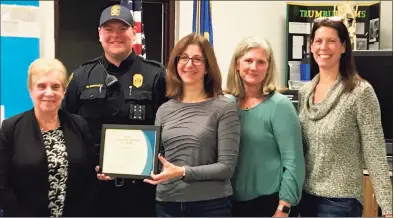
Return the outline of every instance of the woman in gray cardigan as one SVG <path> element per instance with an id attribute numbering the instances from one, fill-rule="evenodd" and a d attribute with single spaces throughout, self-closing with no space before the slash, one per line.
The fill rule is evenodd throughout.
<path id="1" fill-rule="evenodd" d="M 311 35 L 311 73 L 318 73 L 313 80 L 300 89 L 300 96 L 299 113 L 305 145 L 306 175 L 303 195 L 300 205 L 301 216 L 315 217 L 320 216 L 342 217 L 353 216 L 361 217 L 363 209 L 363 170 L 364 162 L 370 174 L 378 202 L 384 215 L 391 216 L 392 212 L 392 187 L 390 181 L 383 133 L 381 123 L 379 104 L 372 86 L 366 81 L 360 78 L 356 71 L 352 55 L 352 49 L 347 29 L 341 19 L 330 18 L 315 20 Z"/>
<path id="2" fill-rule="evenodd" d="M 240 125 L 235 103 L 222 95 L 220 71 L 212 48 L 208 40 L 202 36 L 192 33 L 180 40 L 173 50 L 168 63 L 166 79 L 167 85 L 167 97 L 172 98 L 158 109 L 155 125 L 162 127 L 161 140 L 164 151 L 165 157 L 159 155 L 159 159 L 163 165 L 160 174 L 151 175 L 152 179 L 145 179 L 146 183 L 157 184 L 156 198 L 157 202 L 156 207 L 157 216 L 196 216 L 200 217 L 231 216 L 231 204 L 228 198 L 233 193 L 230 181 L 236 166 L 240 136 Z"/>

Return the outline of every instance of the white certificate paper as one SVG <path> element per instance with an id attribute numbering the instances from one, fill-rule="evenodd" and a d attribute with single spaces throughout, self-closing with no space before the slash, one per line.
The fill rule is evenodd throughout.
<path id="1" fill-rule="evenodd" d="M 149 146 L 142 130 L 120 129 L 107 129 L 105 132 L 105 142 L 102 171 L 103 173 L 107 172 L 113 174 L 133 174 L 138 175 L 142 174 L 147 163 Z"/>

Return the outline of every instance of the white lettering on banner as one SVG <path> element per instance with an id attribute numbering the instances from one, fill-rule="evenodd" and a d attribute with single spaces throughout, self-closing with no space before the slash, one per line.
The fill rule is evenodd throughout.
<path id="1" fill-rule="evenodd" d="M 1 5 L 1 36 L 27 37 L 35 38 L 39 38 L 40 36 L 39 9 L 38 7 L 30 6 L 3 5 Z"/>

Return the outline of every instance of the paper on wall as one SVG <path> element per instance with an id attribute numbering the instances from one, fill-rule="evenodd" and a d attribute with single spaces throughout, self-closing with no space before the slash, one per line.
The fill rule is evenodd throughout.
<path id="1" fill-rule="evenodd" d="M 304 42 L 304 37 L 302 36 L 293 36 L 292 39 L 292 43 L 293 47 L 303 46 Z"/>
<path id="2" fill-rule="evenodd" d="M 292 49 L 292 58 L 295 59 L 302 59 L 302 46 L 293 46 Z"/>
<path id="3" fill-rule="evenodd" d="M 39 7 L 28 6 L 4 5 L 1 5 L 1 36 L 24 37 L 40 38 L 40 25 L 38 17 Z"/>
<path id="4" fill-rule="evenodd" d="M 365 24 L 362 22 L 357 22 L 356 25 L 356 29 L 355 33 L 358 34 L 364 35 L 365 33 Z"/>
<path id="5" fill-rule="evenodd" d="M 311 25 L 310 23 L 296 22 L 289 22 L 289 33 L 298 34 L 310 34 L 311 30 Z"/>
<path id="6" fill-rule="evenodd" d="M 296 81 L 300 80 L 300 61 L 288 61 L 289 69 L 289 80 L 296 80 Z"/>

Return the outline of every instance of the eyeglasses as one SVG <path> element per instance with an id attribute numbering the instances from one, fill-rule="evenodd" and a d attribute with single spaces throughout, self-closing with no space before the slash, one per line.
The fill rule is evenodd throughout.
<path id="1" fill-rule="evenodd" d="M 314 23 L 316 23 L 328 20 L 336 22 L 343 22 L 344 19 L 343 18 L 338 16 L 333 16 L 335 17 L 319 17 L 313 20 Z"/>
<path id="2" fill-rule="evenodd" d="M 178 63 L 185 64 L 187 64 L 190 59 L 195 66 L 199 66 L 205 63 L 205 59 L 202 57 L 198 56 L 190 57 L 186 55 L 181 55 L 183 56 L 178 56 L 177 59 L 178 59 Z"/>

